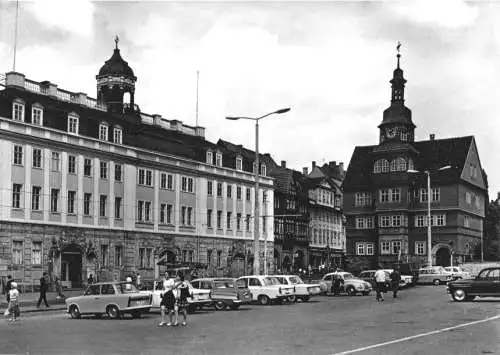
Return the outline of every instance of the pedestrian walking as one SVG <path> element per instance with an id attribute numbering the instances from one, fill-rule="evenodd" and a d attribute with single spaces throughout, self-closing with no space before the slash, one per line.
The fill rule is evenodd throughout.
<path id="1" fill-rule="evenodd" d="M 17 289 L 17 285 L 16 281 L 11 283 L 11 288 L 9 291 L 9 302 L 8 306 L 9 316 L 10 314 L 9 322 L 16 321 L 18 316 L 20 316 L 19 301 L 19 292 Z"/>
<path id="2" fill-rule="evenodd" d="M 391 272 L 390 276 L 391 282 L 391 287 L 393 294 L 393 298 L 397 298 L 397 294 L 399 289 L 399 284 L 401 280 L 401 275 L 399 271 L 399 267 L 397 267 Z"/>
<path id="3" fill-rule="evenodd" d="M 13 286 L 11 286 L 14 281 L 11 274 L 7 276 L 7 281 L 5 286 L 6 298 L 7 304 L 9 301 L 9 292 L 12 287 Z"/>
<path id="4" fill-rule="evenodd" d="M 187 309 L 189 305 L 188 300 L 189 297 L 191 297 L 188 284 L 185 281 L 185 279 L 183 275 L 179 275 L 179 281 L 180 281 L 176 286 L 179 292 L 178 293 L 178 312 L 183 314 L 183 319 L 182 326 L 186 326 L 187 324 Z"/>
<path id="5" fill-rule="evenodd" d="M 385 289 L 386 281 L 386 272 L 380 268 L 375 272 L 374 278 L 375 276 L 376 286 L 376 297 L 377 301 L 384 301 L 383 293 L 385 293 L 386 287 Z"/>
<path id="6" fill-rule="evenodd" d="M 168 326 L 177 325 L 178 323 L 177 305 L 176 298 L 174 293 L 175 281 L 173 278 L 169 278 L 168 272 L 165 272 L 163 283 L 163 292 L 161 295 L 161 301 L 160 305 L 161 313 L 161 321 L 157 326 Z M 169 317 L 169 321 L 167 324 L 165 321 L 165 313 L 168 313 Z M 176 322 L 172 323 L 173 317 L 175 314 L 175 321 Z"/>
<path id="7" fill-rule="evenodd" d="M 37 304 L 37 308 L 39 308 L 42 301 L 43 300 L 46 307 L 48 308 L 50 307 L 47 301 L 46 294 L 48 290 L 48 273 L 44 272 L 42 277 L 40 279 L 40 295 Z"/>

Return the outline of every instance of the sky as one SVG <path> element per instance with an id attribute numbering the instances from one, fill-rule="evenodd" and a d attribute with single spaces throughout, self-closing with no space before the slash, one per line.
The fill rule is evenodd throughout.
<path id="1" fill-rule="evenodd" d="M 255 133 L 252 121 L 226 121 L 225 116 L 258 116 L 286 107 L 292 108 L 287 114 L 269 116 L 260 122 L 260 151 L 270 153 L 278 164 L 284 159 L 289 167 L 302 171 L 302 167 L 336 161 L 347 166 L 356 145 L 378 144 L 378 129 L 383 111 L 390 103 L 390 80 L 396 64 L 396 43 L 401 40 L 401 66 L 407 79 L 406 104 L 413 112 L 416 140 L 426 140 L 433 133 L 436 139 L 470 135 L 475 135 L 482 166 L 488 174 L 490 199 L 495 199 L 500 188 L 500 23 L 500 2 L 447 0 L 363 1 L 214 1 L 92 2 L 85 0 L 39 0 L 30 2 L 20 1 L 16 71 L 35 81 L 48 80 L 67 90 L 96 96 L 95 74 L 112 54 L 115 34 L 119 36 L 122 57 L 129 62 L 137 77 L 135 100 L 143 112 L 160 114 L 167 119 L 176 119 L 190 125 L 196 125 L 196 103 L 197 71 L 199 71 L 199 125 L 206 127 L 206 138 L 214 143 L 220 138 L 255 149 Z M 15 1 L 0 0 L 0 73 L 12 70 L 13 58 Z"/>

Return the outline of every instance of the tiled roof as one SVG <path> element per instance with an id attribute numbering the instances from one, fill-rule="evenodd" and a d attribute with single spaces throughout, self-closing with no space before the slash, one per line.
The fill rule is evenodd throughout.
<path id="1" fill-rule="evenodd" d="M 440 168 L 449 165 L 453 168 L 441 171 L 433 177 L 433 183 L 437 183 L 441 184 L 458 182 L 465 163 L 470 146 L 474 140 L 473 136 L 462 137 L 414 142 L 412 145 L 418 152 L 414 159 L 414 169 L 423 172 L 426 170 L 434 171 Z M 353 152 L 343 184 L 344 191 L 353 191 L 357 189 L 372 185 L 372 176 L 374 157 L 371 153 L 377 145 L 371 146 L 357 146 Z M 425 174 L 415 174 L 414 180 L 423 183 L 426 179 Z"/>

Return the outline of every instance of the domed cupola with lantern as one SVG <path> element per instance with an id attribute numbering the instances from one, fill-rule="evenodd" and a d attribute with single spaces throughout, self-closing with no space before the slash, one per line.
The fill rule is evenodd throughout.
<path id="1" fill-rule="evenodd" d="M 410 143 L 414 141 L 414 129 L 416 127 L 412 121 L 412 115 L 411 110 L 404 105 L 404 92 L 406 80 L 403 75 L 403 71 L 400 67 L 400 60 L 401 56 L 400 51 L 401 44 L 398 43 L 397 48 L 398 52 L 397 57 L 397 67 L 393 73 L 393 77 L 390 81 L 392 88 L 391 103 L 390 107 L 385 110 L 383 114 L 383 121 L 378 127 L 380 130 L 380 144 L 387 142 L 395 142 Z"/>
<path id="2" fill-rule="evenodd" d="M 97 83 L 97 98 L 99 102 L 107 105 L 108 111 L 116 113 L 122 113 L 128 109 L 132 109 L 135 107 L 134 103 L 135 83 L 137 79 L 133 71 L 125 60 L 121 57 L 118 45 L 119 39 L 117 35 L 115 38 L 115 48 L 113 54 L 110 59 L 106 61 L 99 71 L 99 75 L 96 75 Z M 126 93 L 129 97 L 127 100 Z"/>

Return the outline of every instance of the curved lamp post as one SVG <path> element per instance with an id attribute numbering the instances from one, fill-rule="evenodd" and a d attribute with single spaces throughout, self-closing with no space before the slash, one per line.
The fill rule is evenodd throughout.
<path id="1" fill-rule="evenodd" d="M 255 135 L 256 139 L 255 150 L 255 161 L 256 165 L 254 173 L 255 177 L 254 213 L 254 274 L 259 276 L 260 272 L 260 249 L 259 228 L 260 220 L 259 187 L 259 121 L 264 118 L 274 114 L 282 114 L 290 111 L 290 108 L 284 108 L 266 114 L 262 116 L 258 117 L 232 116 L 224 117 L 228 120 L 238 120 L 243 119 L 255 121 Z M 264 262 L 266 266 L 266 256 L 264 254 Z"/>
<path id="2" fill-rule="evenodd" d="M 432 238 L 431 231 L 431 188 L 430 176 L 431 172 L 428 170 L 423 171 L 427 176 L 427 197 L 428 201 L 427 206 L 428 206 L 427 217 L 427 257 L 428 267 L 432 266 L 432 257 L 431 253 L 432 247 L 431 242 Z M 451 166 L 447 165 L 436 170 L 439 171 L 446 170 L 451 168 Z M 422 173 L 421 171 L 415 170 L 410 169 L 406 171 L 409 173 Z"/>

